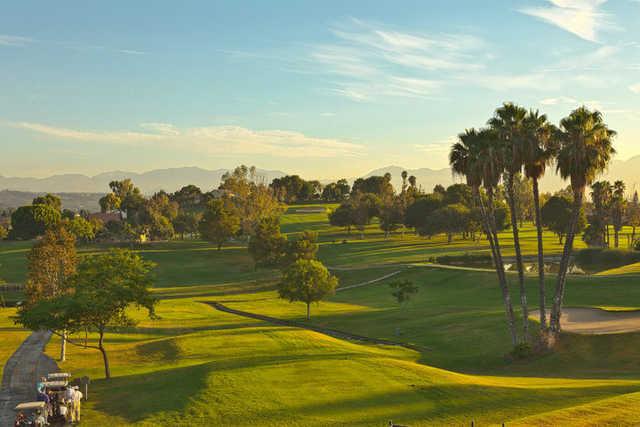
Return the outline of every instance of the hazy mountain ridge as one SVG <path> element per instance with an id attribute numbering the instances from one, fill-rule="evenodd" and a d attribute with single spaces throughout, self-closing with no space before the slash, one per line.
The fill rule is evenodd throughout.
<path id="1" fill-rule="evenodd" d="M 185 185 L 193 184 L 205 191 L 217 188 L 226 169 L 209 170 L 196 167 L 181 167 L 179 168 L 161 169 L 140 173 L 121 171 L 106 172 L 91 177 L 80 174 L 62 174 L 44 178 L 0 177 L 0 208 L 15 207 L 30 203 L 36 195 L 49 192 L 62 195 L 64 206 L 73 209 L 83 208 L 93 210 L 98 208 L 97 201 L 108 189 L 109 182 L 116 179 L 131 178 L 138 187 L 147 195 L 162 189 L 169 192 L 175 191 Z M 410 175 L 416 176 L 418 185 L 425 191 L 431 191 L 436 184 L 447 186 L 455 182 L 463 182 L 462 178 L 453 176 L 449 168 L 435 169 L 426 168 L 410 169 L 392 165 L 371 171 L 362 177 L 391 173 L 393 186 L 397 189 L 401 189 L 401 174 L 404 169 Z M 635 189 L 640 190 L 640 155 L 624 161 L 614 160 L 606 174 L 597 178 L 611 181 L 622 180 L 627 184 L 627 192 L 632 193 Z M 568 182 L 563 180 L 554 173 L 554 168 L 550 167 L 540 182 L 541 191 L 554 191 L 567 186 Z M 263 182 L 269 183 L 275 178 L 287 175 L 283 171 L 258 169 L 257 174 Z M 325 184 L 336 180 L 320 180 Z M 305 176 L 304 179 L 313 179 Z"/>
<path id="2" fill-rule="evenodd" d="M 178 190 L 184 185 L 193 184 L 199 187 L 204 191 L 208 191 L 219 186 L 222 175 L 229 170 L 225 169 L 208 170 L 196 167 L 180 167 L 182 168 L 159 169 L 141 173 L 118 171 L 105 172 L 91 177 L 80 174 L 62 174 L 44 178 L 0 177 L 0 190 L 8 190 L 28 192 L 75 193 L 104 193 L 109 191 L 108 187 L 109 181 L 131 178 L 136 185 L 146 194 L 151 194 L 160 190 L 171 192 Z M 256 169 L 258 177 L 268 183 L 277 178 L 287 174 L 280 171 Z"/>
<path id="3" fill-rule="evenodd" d="M 407 169 L 397 166 L 388 166 L 371 171 L 365 177 L 376 175 L 381 176 L 388 172 L 392 174 L 392 183 L 396 189 L 401 188 L 402 183 L 401 174 L 403 170 L 406 170 L 409 176 L 414 175 L 417 179 L 417 184 L 425 191 L 431 191 L 435 185 L 440 184 L 446 187 L 451 184 L 457 182 L 464 182 L 463 178 L 453 176 L 450 168 L 436 169 L 425 168 L 413 169 Z M 601 176 L 597 177 L 597 180 L 608 180 L 612 182 L 616 180 L 623 180 L 627 186 L 627 191 L 631 193 L 636 190 L 640 191 L 640 156 L 635 156 L 625 161 L 619 160 L 612 161 L 607 172 Z M 569 185 L 568 181 L 562 180 L 560 176 L 555 174 L 555 166 L 550 166 L 545 175 L 540 181 L 540 186 L 542 191 L 555 191 Z"/>

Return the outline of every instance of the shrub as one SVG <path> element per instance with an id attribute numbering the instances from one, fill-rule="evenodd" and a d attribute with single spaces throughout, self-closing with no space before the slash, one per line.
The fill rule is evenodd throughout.
<path id="1" fill-rule="evenodd" d="M 530 358 L 533 354 L 532 347 L 527 343 L 519 343 L 514 347 L 510 353 L 511 358 L 514 360 L 522 360 Z"/>
<path id="2" fill-rule="evenodd" d="M 594 271 L 610 269 L 619 267 L 637 262 L 640 262 L 640 252 L 628 250 L 620 249 L 594 248 L 587 248 L 577 252 L 575 258 L 576 265 L 586 271 Z"/>
<path id="3" fill-rule="evenodd" d="M 460 255 L 448 255 L 440 256 L 435 258 L 435 262 L 440 264 L 451 265 L 470 265 L 481 266 L 492 265 L 493 261 L 491 255 L 485 254 L 476 254 L 467 253 Z"/>

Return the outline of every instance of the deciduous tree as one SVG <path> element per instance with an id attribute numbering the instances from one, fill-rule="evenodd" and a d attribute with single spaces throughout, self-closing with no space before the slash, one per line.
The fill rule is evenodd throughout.
<path id="1" fill-rule="evenodd" d="M 278 291 L 280 298 L 287 299 L 291 302 L 297 301 L 304 302 L 307 308 L 306 313 L 307 320 L 310 320 L 310 305 L 315 302 L 319 302 L 328 296 L 334 294 L 338 281 L 337 277 L 331 275 L 327 269 L 320 261 L 314 260 L 307 260 L 301 259 L 290 265 L 283 273 L 282 278 L 278 286 Z"/>
<path id="2" fill-rule="evenodd" d="M 216 244 L 220 251 L 223 244 L 238 233 L 240 226 L 240 220 L 233 211 L 229 211 L 222 200 L 210 200 L 207 205 L 199 225 L 200 236 L 205 239 Z"/>

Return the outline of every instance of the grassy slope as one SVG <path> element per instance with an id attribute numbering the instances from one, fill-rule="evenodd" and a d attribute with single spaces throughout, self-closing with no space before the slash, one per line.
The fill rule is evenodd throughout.
<path id="1" fill-rule="evenodd" d="M 418 426 L 468 423 L 472 419 L 479 423 L 495 423 L 594 401 L 640 390 L 638 381 L 614 380 L 580 380 L 477 376 L 458 374 L 415 363 L 421 355 L 405 349 L 358 345 L 307 331 L 273 326 L 216 311 L 190 299 L 164 300 L 159 307 L 160 320 L 143 320 L 136 330 L 109 335 L 108 341 L 115 378 L 111 381 L 94 380 L 84 415 L 91 425 L 192 425 L 199 422 L 209 425 L 232 426 L 275 426 L 382 425 L 389 419 Z M 72 349 L 63 369 L 96 378 L 101 375 L 100 357 L 95 351 Z M 54 342 L 48 348 L 54 354 L 58 343 Z"/>
<path id="2" fill-rule="evenodd" d="M 413 267 L 388 280 L 370 286 L 345 291 L 312 308 L 312 322 L 328 327 L 350 331 L 364 335 L 408 342 L 430 349 L 423 352 L 423 362 L 447 369 L 467 372 L 539 375 L 568 375 L 578 377 L 631 376 L 640 374 L 640 334 L 630 334 L 595 337 L 567 335 L 558 352 L 526 364 L 504 364 L 504 355 L 509 351 L 509 341 L 505 325 L 503 308 L 494 273 L 421 267 Z M 640 301 L 640 283 L 636 279 L 571 277 L 567 286 L 566 303 L 572 306 L 597 306 L 636 307 Z M 227 303 L 231 307 L 291 319 L 304 320 L 304 308 L 302 303 L 291 304 L 278 298 L 274 291 L 266 291 Z M 419 285 L 420 291 L 405 307 L 398 307 L 386 283 L 399 279 L 408 279 Z M 528 278 L 528 298 L 532 307 L 537 307 L 537 292 L 535 278 Z M 517 309 L 518 294 L 515 288 L 515 276 L 510 274 L 512 285 L 512 298 Z M 551 294 L 554 284 L 549 280 L 547 294 Z"/>
<path id="3" fill-rule="evenodd" d="M 615 275 L 620 275 L 633 274 L 637 275 L 640 274 L 640 262 L 608 270 L 597 273 L 596 275 L 600 276 Z"/>

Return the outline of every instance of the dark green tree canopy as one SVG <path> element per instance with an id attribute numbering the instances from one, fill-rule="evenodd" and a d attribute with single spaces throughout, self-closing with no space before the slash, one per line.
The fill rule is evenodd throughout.
<path id="1" fill-rule="evenodd" d="M 60 211 L 48 204 L 38 204 L 36 205 L 22 206 L 15 210 L 11 217 L 11 222 L 12 228 L 8 238 L 22 240 L 28 240 L 43 235 L 47 229 L 52 228 L 61 222 L 61 215 Z"/>

